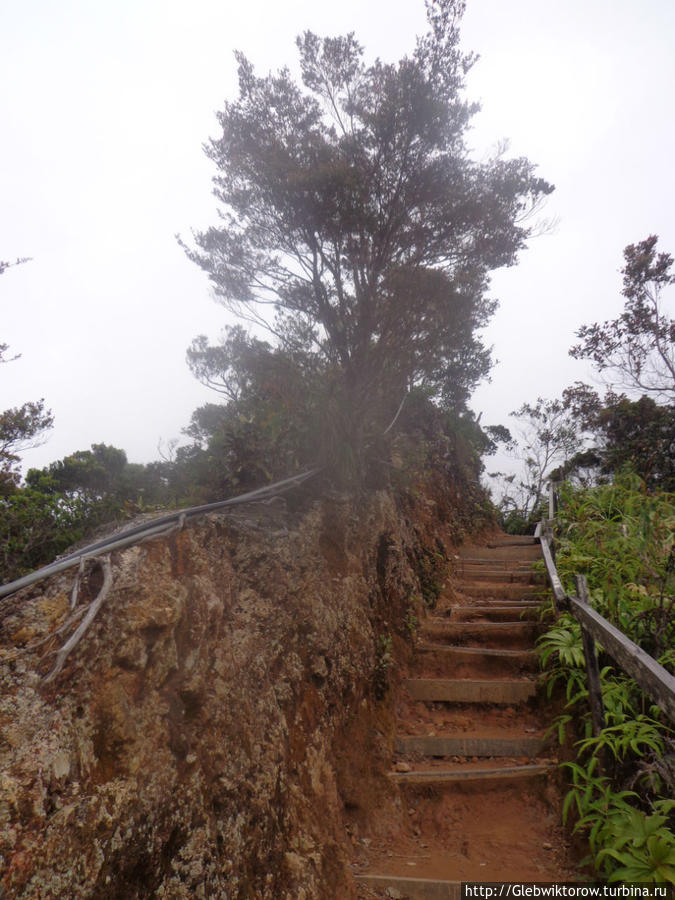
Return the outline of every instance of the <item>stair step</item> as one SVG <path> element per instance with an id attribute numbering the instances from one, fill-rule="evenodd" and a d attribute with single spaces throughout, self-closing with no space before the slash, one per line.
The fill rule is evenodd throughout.
<path id="1" fill-rule="evenodd" d="M 559 880 L 564 868 L 539 848 L 553 849 L 558 834 L 549 806 L 557 763 L 550 748 L 538 703 L 531 703 L 537 692 L 536 668 L 538 655 L 533 648 L 535 638 L 548 628 L 537 616 L 548 598 L 543 576 L 531 564 L 541 558 L 541 547 L 533 537 L 499 535 L 483 540 L 482 546 L 466 546 L 454 557 L 454 592 L 449 592 L 441 607 L 420 623 L 413 668 L 398 699 L 398 733 L 395 738 L 395 762 L 387 776 L 400 792 L 402 823 L 395 836 L 377 837 L 356 847 L 353 866 L 360 891 L 415 900 L 461 900 L 463 881 L 534 881 L 554 869 Z"/>
<path id="2" fill-rule="evenodd" d="M 473 608 L 478 607 L 500 609 L 505 608 L 514 608 L 525 609 L 530 608 L 537 609 L 542 606 L 542 600 L 538 599 L 480 598 L 476 598 L 474 602 L 467 602 L 465 599 L 461 601 L 462 608 Z M 441 610 L 436 610 L 434 618 L 447 618 L 451 616 L 453 608 L 461 608 L 456 606 L 454 607 L 448 607 Z"/>
<path id="3" fill-rule="evenodd" d="M 507 677 L 517 672 L 538 670 L 538 656 L 533 650 L 526 650 L 461 646 L 447 646 L 431 643 L 422 643 L 417 645 L 420 662 L 427 676 L 439 675 L 454 678 L 473 677 L 477 674 L 476 670 L 480 669 L 481 677 L 494 678 Z"/>
<path id="4" fill-rule="evenodd" d="M 492 621 L 523 621 L 522 616 L 529 618 L 536 614 L 539 604 L 525 607 L 518 605 L 505 605 L 501 606 L 489 605 L 453 607 L 449 618 L 453 623 L 474 621 L 476 617 L 489 616 Z"/>
<path id="5" fill-rule="evenodd" d="M 454 631 L 458 632 L 475 630 L 480 631 L 489 631 L 509 633 L 517 633 L 518 629 L 528 632 L 548 627 L 542 623 L 536 622 L 509 621 L 505 622 L 454 622 L 446 617 L 433 616 L 422 622 L 422 631 L 433 630 L 441 630 L 449 634 Z"/>
<path id="6" fill-rule="evenodd" d="M 461 900 L 461 882 L 409 877 L 368 874 L 355 875 L 356 881 L 374 889 L 385 891 L 389 888 L 395 889 L 402 896 L 411 900 Z"/>
<path id="7" fill-rule="evenodd" d="M 532 650 L 493 648 L 462 646 L 448 646 L 430 643 L 419 643 L 416 648 L 417 652 L 436 654 L 444 658 L 456 657 L 460 659 L 474 658 L 478 660 L 488 658 L 492 658 L 525 662 L 537 660 L 537 652 Z"/>
<path id="8" fill-rule="evenodd" d="M 469 563 L 462 562 L 458 569 L 456 576 L 464 580 L 481 580 L 484 573 L 495 576 L 499 575 L 504 582 L 509 583 L 513 581 L 518 582 L 524 579 L 535 577 L 540 579 L 540 573 L 532 571 L 530 562 L 523 566 L 515 567 L 503 567 L 499 565 L 500 561 L 482 560 Z M 537 580 L 537 584 L 542 583 Z"/>
<path id="9" fill-rule="evenodd" d="M 531 645 L 537 637 L 547 626 L 534 622 L 456 622 L 441 620 L 427 620 L 420 630 L 421 636 L 429 638 L 435 641 L 442 641 L 447 644 L 462 645 L 470 644 L 477 646 L 487 642 L 497 643 L 501 644 L 506 643 L 519 642 Z"/>
<path id="10" fill-rule="evenodd" d="M 443 702 L 513 704 L 524 702 L 536 694 L 536 683 L 532 680 L 522 679 L 509 681 L 504 680 L 442 679 L 422 678 L 405 680 L 404 685 L 411 697 L 415 700 L 433 702 Z"/>
<path id="11" fill-rule="evenodd" d="M 513 535 L 506 537 L 500 537 L 486 542 L 486 546 L 489 548 L 502 547 L 526 546 L 528 547 L 533 545 L 538 546 L 539 543 L 537 539 L 530 535 Z"/>
<path id="12" fill-rule="evenodd" d="M 539 586 L 535 585 L 503 583 L 492 583 L 470 580 L 462 580 L 455 583 L 456 590 L 464 594 L 477 597 L 489 597 L 505 599 L 537 599 L 541 597 L 543 585 Z"/>
<path id="13" fill-rule="evenodd" d="M 463 764 L 459 764 L 455 767 L 412 770 L 408 772 L 391 772 L 387 773 L 389 779 L 401 785 L 440 785 L 456 783 L 462 784 L 480 781 L 491 781 L 510 782 L 521 779 L 542 776 L 556 771 L 557 767 L 554 763 L 526 763 L 528 764 L 503 766 L 491 765 L 486 766 Z"/>
<path id="14" fill-rule="evenodd" d="M 534 757 L 541 751 L 543 740 L 541 736 L 532 735 L 508 736 L 501 737 L 464 734 L 459 736 L 397 736 L 396 741 L 396 751 L 402 754 L 419 754 L 436 757 Z"/>
<path id="15" fill-rule="evenodd" d="M 500 569 L 494 569 L 478 566 L 471 566 L 463 565 L 461 574 L 463 580 L 469 580 L 474 579 L 481 582 L 493 582 L 503 584 L 513 584 L 532 585 L 544 583 L 543 575 L 525 570 L 523 571 L 511 571 Z"/>
<path id="16" fill-rule="evenodd" d="M 469 565 L 493 567 L 508 571 L 531 571 L 532 561 L 528 559 L 520 560 L 516 558 L 510 558 L 484 555 L 484 547 L 476 551 L 481 554 L 476 556 L 464 555 L 460 555 L 456 557 L 464 567 Z"/>
<path id="17" fill-rule="evenodd" d="M 458 555 L 459 559 L 469 559 L 474 560 L 481 559 L 512 563 L 518 565 L 523 565 L 542 558 L 541 548 L 538 544 L 520 546 L 506 545 L 498 547 L 486 545 L 482 547 L 471 546 L 459 551 Z"/>

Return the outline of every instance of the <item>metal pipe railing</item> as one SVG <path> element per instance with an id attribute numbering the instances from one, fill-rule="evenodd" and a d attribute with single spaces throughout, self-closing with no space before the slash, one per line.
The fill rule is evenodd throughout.
<path id="1" fill-rule="evenodd" d="M 238 505 L 268 499 L 279 495 L 297 486 L 318 473 L 321 469 L 317 467 L 299 474 L 235 497 L 174 512 L 133 527 L 91 544 L 33 572 L 0 587 L 0 598 L 7 596 L 23 588 L 78 565 L 83 560 L 91 559 L 113 550 L 119 550 L 138 542 L 164 533 L 188 519 Z"/>

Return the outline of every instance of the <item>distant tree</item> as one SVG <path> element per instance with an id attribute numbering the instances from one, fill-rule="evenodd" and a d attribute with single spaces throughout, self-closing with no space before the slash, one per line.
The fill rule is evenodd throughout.
<path id="1" fill-rule="evenodd" d="M 657 236 L 653 235 L 639 243 L 628 245 L 624 251 L 623 284 L 624 310 L 616 319 L 583 327 L 576 334 L 582 340 L 569 351 L 574 358 L 591 360 L 610 388 L 602 398 L 593 387 L 579 382 L 564 391 L 564 401 L 579 425 L 589 435 L 589 445 L 583 455 L 570 459 L 562 474 L 573 474 L 582 465 L 595 467 L 598 477 L 610 477 L 627 465 L 640 476 L 650 490 L 674 490 L 675 483 L 675 319 L 667 315 L 664 308 L 665 290 L 675 285 L 675 276 L 671 273 L 673 258 L 668 253 L 657 253 Z M 614 384 L 628 391 L 631 396 L 614 391 Z"/>
<path id="2" fill-rule="evenodd" d="M 517 532 L 531 530 L 541 517 L 547 483 L 553 472 L 581 449 L 583 439 L 568 407 L 560 400 L 549 400 L 539 397 L 534 405 L 526 403 L 510 414 L 519 423 L 516 427 L 519 436 L 509 446 L 510 453 L 520 462 L 520 474 L 491 473 L 491 476 L 499 486 L 499 505 L 503 524 L 510 530 Z"/>
<path id="3" fill-rule="evenodd" d="M 14 490 L 18 484 L 20 476 L 17 467 L 21 459 L 20 454 L 27 449 L 40 445 L 44 438 L 45 432 L 51 428 L 54 420 L 50 411 L 44 409 L 44 399 L 36 402 L 27 402 L 20 407 L 8 409 L 0 413 L 0 495 L 6 494 Z"/>
<path id="4" fill-rule="evenodd" d="M 620 387 L 665 400 L 670 403 L 675 402 L 675 320 L 664 312 L 663 291 L 675 283 L 675 275 L 671 274 L 673 259 L 668 253 L 656 253 L 657 236 L 653 235 L 640 243 L 628 245 L 624 250 L 623 287 L 622 294 L 625 299 L 624 310 L 616 319 L 583 327 L 576 334 L 582 340 L 569 351 L 574 358 L 591 360 L 611 385 L 613 380 Z"/>
<path id="5" fill-rule="evenodd" d="M 481 455 L 491 456 L 497 452 L 499 444 L 510 445 L 513 440 L 510 430 L 506 427 L 502 425 L 496 425 L 492 426 L 485 426 L 482 430 L 484 437 L 484 448 Z"/>
<path id="6" fill-rule="evenodd" d="M 78 451 L 50 464 L 47 468 L 41 470 L 30 469 L 26 476 L 26 481 L 29 486 L 43 490 L 61 494 L 70 494 L 89 502 L 117 494 L 121 482 L 122 474 L 127 464 L 127 458 L 124 450 L 102 443 L 92 445 L 90 450 Z"/>
<path id="7" fill-rule="evenodd" d="M 193 441 L 196 446 L 203 448 L 207 446 L 211 437 L 226 426 L 229 415 L 228 407 L 224 404 L 206 403 L 193 412 L 188 426 L 183 429 L 183 433 Z"/>
<path id="8" fill-rule="evenodd" d="M 9 262 L 0 260 L 0 275 L 2 275 L 6 270 L 12 266 L 21 264 L 28 261 L 28 258 L 19 258 L 13 262 Z M 13 360 L 3 358 L 9 347 L 9 345 L 5 343 L 0 343 L 0 363 L 5 363 Z M 11 358 L 16 359 L 19 357 L 17 356 Z"/>
<path id="9" fill-rule="evenodd" d="M 46 432 L 52 427 L 54 419 L 51 411 L 45 409 L 44 399 L 28 402 L 19 407 L 8 409 L 0 413 L 0 496 L 4 496 L 16 490 L 20 477 L 18 469 L 21 453 L 42 443 Z M 0 343 L 0 365 L 17 359 L 18 355 L 9 359 L 4 357 L 10 347 L 5 343 Z M 28 258 L 21 258 L 12 263 L 0 261 L 0 274 L 4 273 L 9 267 L 27 262 Z"/>
<path id="10" fill-rule="evenodd" d="M 220 497 L 237 488 L 248 487 L 282 476 L 302 465 L 312 464 L 320 453 L 320 421 L 324 413 L 321 403 L 323 382 L 313 382 L 310 375 L 314 370 L 309 360 L 299 360 L 299 355 L 247 335 L 242 327 L 226 328 L 219 344 L 210 346 L 205 337 L 197 338 L 188 351 L 188 364 L 197 378 L 227 399 L 224 405 L 209 403 L 196 410 L 184 433 L 194 441 L 193 450 L 186 456 L 185 452 L 177 455 L 175 471 L 179 471 L 189 462 L 209 497 Z"/>
<path id="11" fill-rule="evenodd" d="M 78 501 L 52 493 L 47 494 L 29 487 L 22 487 L 5 496 L 0 496 L 0 584 L 7 583 L 48 562 L 82 537 L 86 521 L 82 504 Z"/>
<path id="12" fill-rule="evenodd" d="M 20 265 L 31 260 L 25 256 L 24 258 L 18 258 L 13 262 L 4 261 L 0 260 L 0 275 L 4 274 L 5 271 L 9 268 L 16 265 Z"/>
<path id="13" fill-rule="evenodd" d="M 615 473 L 629 465 L 644 481 L 648 489 L 675 492 L 675 405 L 659 405 L 650 397 L 644 396 L 635 401 L 622 397 L 617 397 L 610 403 L 606 402 L 598 417 L 597 428 L 604 438 L 602 452 L 602 472 Z"/>
<path id="14" fill-rule="evenodd" d="M 5 353 L 9 350 L 9 345 L 5 343 L 0 343 L 0 364 L 10 362 L 18 358 L 18 355 L 13 357 L 9 359 L 4 358 Z"/>
<path id="15" fill-rule="evenodd" d="M 504 523 L 518 529 L 530 526 L 537 517 L 546 480 L 573 480 L 588 485 L 613 478 L 626 467 L 641 477 L 648 490 L 675 491 L 675 320 L 663 311 L 663 291 L 675 283 L 671 270 L 674 259 L 667 253 L 656 253 L 657 236 L 651 236 L 640 243 L 628 245 L 624 251 L 623 284 L 624 310 L 616 319 L 583 327 L 576 334 L 582 340 L 569 351 L 574 358 L 591 360 L 600 375 L 610 385 L 617 382 L 634 396 L 609 389 L 602 398 L 596 389 L 579 381 L 564 391 L 561 400 L 545 401 L 540 397 L 534 407 L 525 404 L 513 414 L 523 422 L 521 454 L 525 476 L 492 474 L 500 480 L 500 506 Z"/>
<path id="16" fill-rule="evenodd" d="M 170 471 L 165 461 L 144 464 L 128 463 L 125 450 L 101 443 L 91 445 L 91 449 L 78 451 L 52 463 L 42 469 L 30 469 L 26 475 L 26 484 L 30 488 L 48 495 L 55 495 L 68 498 L 69 503 L 78 502 L 80 511 L 86 517 L 88 526 L 117 518 L 150 506 L 166 505 L 172 493 Z"/>
<path id="17" fill-rule="evenodd" d="M 636 400 L 609 391 L 602 399 L 597 391 L 582 383 L 578 383 L 563 392 L 564 402 L 578 424 L 579 431 L 587 432 L 589 446 L 582 452 L 571 457 L 556 476 L 560 478 L 575 476 L 581 468 L 595 469 L 598 477 L 612 476 L 627 466 L 641 477 L 649 490 L 675 491 L 675 405 L 658 405 L 652 397 L 643 396 Z"/>
<path id="18" fill-rule="evenodd" d="M 252 337 L 240 326 L 225 328 L 218 344 L 210 345 L 206 336 L 201 335 L 193 341 L 187 352 L 187 363 L 195 377 L 208 387 L 224 396 L 229 401 L 237 404 L 250 389 L 255 379 L 254 371 L 267 363 L 269 367 L 274 365 L 271 344 Z"/>
<path id="19" fill-rule="evenodd" d="M 297 39 L 303 85 L 294 82 L 287 68 L 260 79 L 245 56 L 238 54 L 239 96 L 218 115 L 223 135 L 208 142 L 207 153 L 218 168 L 214 192 L 223 205 L 223 224 L 196 235 L 196 249 L 185 248 L 189 256 L 207 272 L 219 300 L 238 315 L 267 328 L 295 367 L 308 366 L 331 386 L 326 396 L 327 419 L 359 455 L 369 435 L 381 433 L 411 384 L 425 385 L 448 405 L 461 409 L 472 389 L 490 368 L 490 354 L 477 335 L 496 307 L 486 296 L 490 270 L 513 264 L 531 232 L 528 217 L 552 187 L 537 176 L 528 160 L 496 157 L 478 164 L 470 159 L 463 139 L 476 106 L 463 100 L 464 77 L 475 60 L 460 50 L 458 25 L 465 7 L 461 0 L 427 0 L 428 31 L 417 43 L 413 53 L 394 64 L 364 64 L 362 48 L 353 35 L 322 39 L 308 31 Z M 208 347 L 193 344 L 193 368 L 199 369 Z"/>

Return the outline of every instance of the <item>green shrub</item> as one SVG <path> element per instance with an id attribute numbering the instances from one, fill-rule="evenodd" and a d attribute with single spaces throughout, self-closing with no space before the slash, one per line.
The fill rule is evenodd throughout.
<path id="1" fill-rule="evenodd" d="M 572 780 L 563 808 L 565 821 L 575 816 L 575 831 L 586 834 L 591 852 L 588 861 L 610 881 L 675 882 L 675 844 L 672 797 L 675 790 L 675 740 L 672 728 L 648 697 L 600 651 L 601 677 L 606 726 L 597 736 L 592 736 L 580 626 L 566 613 L 538 641 L 549 696 L 556 685 L 565 687 L 566 709 L 554 724 L 562 744 L 571 725 L 576 737 L 577 760 L 564 764 Z M 675 529 L 675 498 L 668 493 L 650 494 L 636 476 L 624 473 L 613 484 L 587 489 L 564 488 L 558 521 L 559 541 L 556 564 L 567 592 L 574 592 L 572 576 L 579 573 L 587 576 L 592 605 L 631 639 L 672 671 L 675 624 L 673 613 L 673 533 Z"/>

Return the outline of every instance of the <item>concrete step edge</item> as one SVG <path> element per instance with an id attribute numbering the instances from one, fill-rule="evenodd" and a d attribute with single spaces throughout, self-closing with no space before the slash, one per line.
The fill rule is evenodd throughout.
<path id="1" fill-rule="evenodd" d="M 465 607 L 455 607 L 450 615 L 446 617 L 449 622 L 456 624 L 474 622 L 476 617 L 500 617 L 498 618 L 488 618 L 488 621 L 510 621 L 528 623 L 539 620 L 535 618 L 538 611 L 537 607 L 509 607 L 481 606 L 475 607 L 467 606 Z"/>
<path id="2" fill-rule="evenodd" d="M 533 758 L 539 754 L 544 744 L 544 737 L 540 735 L 496 736 L 475 735 L 465 733 L 460 735 L 437 735 L 433 736 L 415 735 L 400 735 L 395 738 L 396 751 L 401 754 L 421 754 L 425 756 L 436 757 L 524 757 Z"/>
<path id="3" fill-rule="evenodd" d="M 473 604 L 462 601 L 458 604 L 454 606 L 445 608 L 449 611 L 444 615 L 438 615 L 432 618 L 443 619 L 451 619 L 451 614 L 453 609 L 485 609 L 506 610 L 511 609 L 516 610 L 537 609 L 542 606 L 542 601 L 538 600 L 503 599 L 485 598 L 476 598 L 476 602 Z"/>
<path id="4" fill-rule="evenodd" d="M 472 679 L 420 678 L 404 680 L 403 685 L 414 701 L 426 702 L 469 703 L 481 704 L 516 705 L 523 703 L 535 696 L 537 684 L 535 679 L 520 678 L 511 680 L 501 679 L 480 680 Z"/>
<path id="5" fill-rule="evenodd" d="M 461 886 L 462 882 L 388 875 L 368 873 L 355 875 L 355 880 L 369 886 L 383 889 L 394 888 L 411 900 L 461 900 Z"/>
<path id="6" fill-rule="evenodd" d="M 541 591 L 544 586 L 543 582 L 539 584 L 531 584 L 505 581 L 501 582 L 482 581 L 478 579 L 469 579 L 461 578 L 454 581 L 454 587 L 465 592 L 472 590 L 492 591 L 501 590 L 507 593 L 521 593 L 525 596 L 533 596 Z"/>
<path id="7" fill-rule="evenodd" d="M 456 613 L 462 613 L 466 612 L 477 613 L 486 613 L 492 611 L 521 613 L 525 610 L 530 609 L 536 609 L 539 604 L 534 601 L 515 602 L 509 601 L 501 601 L 488 604 L 486 603 L 478 605 L 464 605 L 451 607 L 449 619 Z"/>
<path id="8" fill-rule="evenodd" d="M 458 570 L 471 568 L 481 571 L 498 571 L 504 575 L 525 574 L 541 574 L 532 571 L 532 565 L 539 560 L 534 559 L 530 560 L 518 561 L 497 558 L 483 557 L 478 557 L 474 558 L 461 558 L 455 561 Z"/>
<path id="9" fill-rule="evenodd" d="M 512 537 L 506 538 L 499 538 L 487 541 L 485 545 L 488 549 L 500 547 L 528 546 L 538 545 L 539 541 L 532 536 L 528 535 L 513 535 Z"/>
<path id="10" fill-rule="evenodd" d="M 510 781 L 528 777 L 536 777 L 548 774 L 557 770 L 556 763 L 528 763 L 521 765 L 502 767 L 467 768 L 455 770 L 432 770 L 403 772 L 390 772 L 386 774 L 388 778 L 398 784 L 429 784 L 466 783 L 471 781 L 492 780 Z"/>
<path id="11" fill-rule="evenodd" d="M 533 678 L 522 677 L 517 679 L 493 678 L 480 679 L 474 678 L 467 679 L 439 678 L 416 678 L 412 678 L 404 679 L 403 685 L 407 687 L 412 684 L 425 683 L 432 683 L 442 684 L 450 686 L 460 685 L 464 686 L 468 685 L 493 686 L 522 686 L 526 685 L 536 687 L 537 680 Z"/>
<path id="12" fill-rule="evenodd" d="M 475 576 L 476 580 L 483 578 L 490 581 L 502 579 L 508 584 L 527 584 L 527 579 L 538 579 L 531 584 L 537 584 L 542 583 L 544 577 L 543 573 L 532 572 L 527 570 L 509 570 L 488 568 L 488 567 L 473 564 L 461 566 L 462 579 L 469 580 L 469 576 Z"/>
<path id="13" fill-rule="evenodd" d="M 466 565 L 484 565 L 493 563 L 500 568 L 506 568 L 511 571 L 517 570 L 518 567 L 522 568 L 529 567 L 532 561 L 528 559 L 509 558 L 494 556 L 495 557 L 485 556 L 459 556 L 455 558 L 455 562 Z"/>
<path id="14" fill-rule="evenodd" d="M 458 646 L 446 645 L 438 645 L 431 643 L 423 643 L 416 646 L 417 652 L 430 653 L 437 653 L 441 655 L 473 655 L 487 657 L 508 659 L 515 660 L 519 658 L 530 660 L 536 659 L 538 654 L 535 650 L 474 647 L 462 645 Z"/>
<path id="15" fill-rule="evenodd" d="M 507 632 L 517 629 L 526 629 L 541 628 L 547 630 L 549 626 L 543 623 L 528 621 L 486 622 L 475 622 L 455 621 L 444 619 L 427 619 L 422 625 L 420 629 L 422 633 L 425 631 L 442 630 L 455 631 L 459 630 L 464 631 L 476 630 L 490 631 L 490 630 Z"/>

